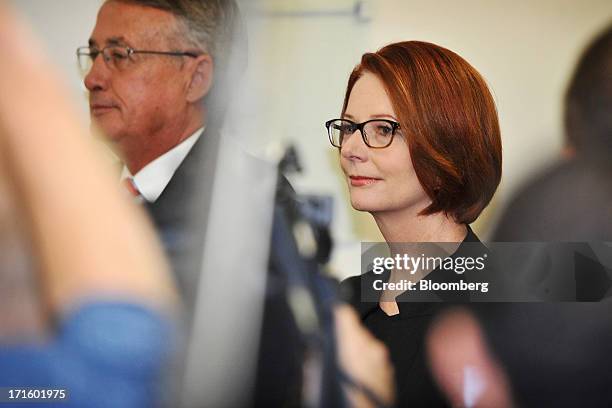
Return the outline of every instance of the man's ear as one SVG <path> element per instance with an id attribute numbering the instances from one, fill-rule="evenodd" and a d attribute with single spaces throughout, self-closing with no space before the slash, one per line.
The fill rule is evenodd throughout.
<path id="1" fill-rule="evenodd" d="M 187 93 L 187 100 L 191 103 L 196 103 L 206 96 L 210 90 L 213 82 L 214 66 L 212 57 L 208 54 L 203 54 L 194 59 L 195 69 L 192 70 L 191 79 L 188 86 Z"/>

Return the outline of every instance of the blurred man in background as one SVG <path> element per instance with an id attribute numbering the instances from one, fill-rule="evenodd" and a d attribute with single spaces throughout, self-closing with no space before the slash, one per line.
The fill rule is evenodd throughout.
<path id="1" fill-rule="evenodd" d="M 493 236 L 493 241 L 612 241 L 612 186 L 609 181 L 612 174 L 612 153 L 612 26 L 608 26 L 598 36 L 580 58 L 566 92 L 564 107 L 564 115 L 566 142 L 565 157 L 529 181 L 515 196 L 507 208 Z"/>
<path id="2" fill-rule="evenodd" d="M 207 157 L 202 140 L 217 137 L 228 90 L 223 87 L 229 71 L 242 69 L 241 64 L 228 65 L 240 17 L 234 0 L 180 1 L 154 0 L 107 0 L 101 7 L 87 47 L 80 47 L 77 52 L 89 94 L 91 118 L 102 130 L 111 146 L 124 163 L 121 175 L 122 183 L 131 194 L 144 203 L 160 234 L 175 271 L 178 283 L 188 304 L 194 300 L 203 242 L 203 228 L 198 221 L 206 210 L 198 181 Z"/>

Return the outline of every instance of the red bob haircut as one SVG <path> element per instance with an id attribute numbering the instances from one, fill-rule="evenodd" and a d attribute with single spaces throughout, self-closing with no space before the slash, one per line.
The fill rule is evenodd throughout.
<path id="1" fill-rule="evenodd" d="M 344 115 L 352 88 L 364 72 L 372 73 L 382 81 L 400 123 L 402 133 L 408 145 L 416 175 L 432 203 L 422 211 L 421 216 L 443 211 L 460 223 L 472 223 L 490 201 L 501 179 L 502 152 L 500 132 L 496 107 L 492 96 L 484 80 L 478 72 L 460 56 L 449 50 L 431 43 L 412 41 L 389 44 L 375 53 L 366 53 L 350 75 L 342 109 Z"/>

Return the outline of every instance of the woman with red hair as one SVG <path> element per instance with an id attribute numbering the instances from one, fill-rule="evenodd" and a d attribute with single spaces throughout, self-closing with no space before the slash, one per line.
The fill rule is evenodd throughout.
<path id="1" fill-rule="evenodd" d="M 410 41 L 391 44 L 374 53 L 366 53 L 350 75 L 340 118 L 328 121 L 326 125 L 331 143 L 339 149 L 341 166 L 347 181 L 352 206 L 357 210 L 370 212 L 392 251 L 391 243 L 438 242 L 458 243 L 450 257 L 457 257 L 469 251 L 465 248 L 486 250 L 469 226 L 489 203 L 500 181 L 502 160 L 500 132 L 496 108 L 491 94 L 481 75 L 459 55 L 445 48 L 425 42 Z M 343 281 L 342 287 L 348 301 L 357 308 L 365 326 L 388 347 L 395 369 L 398 405 L 434 406 L 446 404 L 431 379 L 424 356 L 423 340 L 430 322 L 443 306 L 441 303 L 401 302 L 406 293 L 385 298 L 386 293 L 378 293 L 377 302 L 365 301 L 363 290 L 374 277 L 372 272 Z M 444 275 L 444 271 L 435 268 L 415 277 L 433 279 Z M 465 297 L 442 294 L 438 300 L 465 301 Z M 374 278 L 394 281 L 393 270 Z"/>

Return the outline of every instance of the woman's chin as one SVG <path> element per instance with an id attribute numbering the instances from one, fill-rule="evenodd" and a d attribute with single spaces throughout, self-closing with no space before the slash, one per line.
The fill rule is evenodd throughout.
<path id="1" fill-rule="evenodd" d="M 370 212 L 378 211 L 380 206 L 375 203 L 371 203 L 364 200 L 360 200 L 352 199 L 351 202 L 352 207 L 357 211 Z"/>

